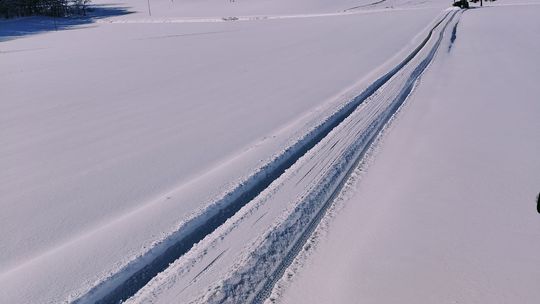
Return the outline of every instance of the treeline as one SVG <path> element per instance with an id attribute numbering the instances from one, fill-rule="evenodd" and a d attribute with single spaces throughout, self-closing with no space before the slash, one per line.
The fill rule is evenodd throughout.
<path id="1" fill-rule="evenodd" d="M 8 18 L 40 15 L 58 17 L 63 17 L 73 15 L 86 15 L 87 10 L 87 6 L 90 2 L 90 0 L 0 0 L 0 17 Z"/>

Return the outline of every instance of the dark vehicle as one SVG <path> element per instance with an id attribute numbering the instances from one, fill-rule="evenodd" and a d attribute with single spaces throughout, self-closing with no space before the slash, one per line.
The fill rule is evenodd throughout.
<path id="1" fill-rule="evenodd" d="M 466 0 L 459 0 L 455 2 L 454 1 L 453 6 L 459 7 L 464 9 L 468 9 L 469 7 L 469 2 Z"/>

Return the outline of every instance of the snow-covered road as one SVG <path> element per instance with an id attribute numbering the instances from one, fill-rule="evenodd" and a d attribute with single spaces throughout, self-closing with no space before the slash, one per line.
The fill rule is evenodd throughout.
<path id="1" fill-rule="evenodd" d="M 58 302 L 78 298 L 98 283 L 122 270 L 143 255 L 175 238 L 173 232 L 185 233 L 187 225 L 204 212 L 273 158 L 355 95 L 357 91 L 405 56 L 423 37 L 418 36 L 440 12 L 440 4 L 415 10 L 379 10 L 371 13 L 247 22 L 180 24 L 101 24 L 13 39 L 0 44 L 1 119 L 0 232 L 0 300 L 9 303 Z M 135 13 L 121 18 L 140 18 Z"/>
<path id="2" fill-rule="evenodd" d="M 453 47 L 448 39 L 405 107 L 387 131 L 366 166 L 362 167 L 323 228 L 319 229 L 307 252 L 295 261 L 273 294 L 277 303 L 518 303 L 530 304 L 540 303 L 540 216 L 536 211 L 535 201 L 540 191 L 540 86 L 540 64 L 536 55 L 540 53 L 540 2 L 529 4 L 497 1 L 492 7 L 465 11 L 457 27 Z"/>
<path id="3" fill-rule="evenodd" d="M 534 60 L 525 68 L 525 63 L 538 49 L 534 37 L 540 31 L 531 17 L 540 6 L 526 2 L 513 6 L 504 1 L 495 8 L 466 11 L 447 9 L 446 1 L 401 0 L 383 1 L 354 0 L 152 1 L 141 0 L 112 4 L 105 0 L 96 0 L 100 14 L 109 9 L 134 12 L 99 18 L 98 22 L 35 35 L 23 32 L 0 40 L 0 101 L 0 209 L 0 303 L 117 303 L 123 299 L 131 303 L 227 303 L 262 302 L 274 291 L 272 301 L 288 285 L 287 276 L 274 287 L 290 265 L 325 214 L 372 143 L 407 98 L 435 57 L 435 67 L 413 100 L 421 103 L 444 92 L 445 98 L 460 97 L 459 107 L 450 104 L 423 126 L 433 138 L 443 138 L 446 154 L 432 149 L 439 146 L 429 140 L 414 145 L 452 160 L 457 150 L 473 145 L 461 136 L 440 136 L 452 132 L 436 124 L 448 115 L 462 117 L 459 129 L 474 134 L 472 116 L 486 122 L 488 129 L 493 120 L 467 114 L 467 109 L 481 111 L 489 85 L 473 91 L 470 84 L 489 71 L 489 62 L 501 62 L 498 79 L 513 75 L 528 114 L 508 121 L 524 134 L 514 144 L 535 151 L 535 124 L 529 118 L 539 109 L 526 92 L 535 90 Z M 399 129 L 405 138 L 392 146 L 391 130 L 384 174 L 374 171 L 372 186 L 358 192 L 376 202 L 381 189 L 396 198 L 403 194 L 407 202 L 416 199 L 414 190 L 430 182 L 415 183 L 416 175 L 398 169 L 390 187 L 376 178 L 386 179 L 408 146 L 405 140 L 424 134 L 413 123 Z M 341 238 L 355 228 L 358 220 L 374 221 L 353 211 L 357 220 L 336 221 L 339 246 L 324 247 L 310 260 L 327 267 L 362 269 L 363 260 L 351 261 L 352 254 L 336 262 L 328 256 L 357 251 L 356 238 Z M 360 295 L 344 290 L 338 296 L 317 285 L 319 292 L 305 293 L 327 277 L 315 267 L 285 292 L 290 303 L 330 301 L 355 302 Z M 520 15 L 526 30 L 508 39 L 510 29 L 500 24 L 486 36 L 492 18 L 504 23 L 507 9 Z M 539 159 L 525 152 L 520 162 L 532 162 L 530 168 L 514 175 L 532 180 L 513 187 L 525 192 L 532 190 Z M 507 92 L 500 83 L 490 113 L 501 121 L 516 108 L 501 101 Z M 517 44 L 527 48 L 514 63 L 528 74 L 514 73 L 503 54 L 511 53 Z M 51 20 L 31 18 L 0 23 L 19 29 Z M 507 148 L 484 160 L 493 165 L 497 155 L 516 156 L 516 149 Z M 475 152 L 498 148 L 494 136 L 484 142 Z M 481 61 L 468 60 L 486 45 L 493 47 Z M 437 166 L 431 164 L 424 173 L 443 178 Z M 495 42 L 499 35 L 513 43 L 502 46 Z M 463 215 L 456 209 L 443 209 L 454 216 Z M 433 229 L 444 235 L 448 225 Z M 450 225 L 453 218 L 435 218 Z M 478 284 L 479 291 L 489 290 L 490 286 Z M 306 262 L 301 254 L 293 265 Z M 513 131 L 491 127 L 500 134 Z M 516 167 L 499 165 L 510 173 Z M 413 116 L 430 111 L 423 107 Z M 463 169 L 467 176 L 481 176 Z M 422 268 L 427 278 L 434 273 Z M 336 285 L 343 279 L 330 277 Z M 475 62 L 479 71 L 469 71 Z M 487 195 L 485 186 L 477 194 Z M 536 279 L 534 271 L 526 277 Z"/>
<path id="4" fill-rule="evenodd" d="M 169 303 L 180 297 L 186 302 L 215 303 L 261 303 L 269 294 L 273 285 L 302 244 L 331 200 L 341 187 L 359 158 L 366 150 L 374 138 L 408 95 L 414 84 L 437 50 L 446 29 L 459 11 L 450 11 L 443 15 L 419 46 L 403 61 L 371 85 L 344 109 L 344 119 L 330 125 L 333 129 L 281 176 L 268 188 L 216 231 L 207 237 L 165 271 L 159 275 L 136 296 L 130 300 L 135 303 L 157 302 Z"/>

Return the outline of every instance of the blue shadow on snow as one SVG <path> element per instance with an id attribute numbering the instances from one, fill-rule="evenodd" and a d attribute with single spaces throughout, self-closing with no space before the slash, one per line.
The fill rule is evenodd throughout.
<path id="1" fill-rule="evenodd" d="M 37 34 L 50 31 L 68 30 L 76 26 L 90 24 L 100 19 L 108 17 L 126 15 L 132 13 L 128 8 L 122 7 L 103 5 L 90 5 L 86 16 L 80 16 L 56 18 L 39 16 L 8 19 L 4 19 L 0 18 L 0 42 L 16 39 L 29 35 Z"/>

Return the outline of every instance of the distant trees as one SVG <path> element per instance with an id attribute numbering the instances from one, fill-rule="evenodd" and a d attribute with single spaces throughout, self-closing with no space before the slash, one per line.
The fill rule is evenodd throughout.
<path id="1" fill-rule="evenodd" d="M 29 16 L 36 15 L 42 15 L 58 17 L 62 17 L 72 15 L 85 15 L 87 10 L 87 6 L 90 2 L 90 0 L 0 0 L 0 16 L 5 18 Z"/>

